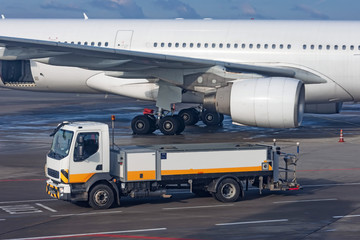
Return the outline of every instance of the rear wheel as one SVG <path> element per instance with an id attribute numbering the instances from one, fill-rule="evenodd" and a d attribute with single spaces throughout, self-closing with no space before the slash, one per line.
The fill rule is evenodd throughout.
<path id="1" fill-rule="evenodd" d="M 216 199 L 222 202 L 234 202 L 239 198 L 241 189 L 239 183 L 235 180 L 231 178 L 224 178 L 219 184 L 216 191 L 215 196 Z"/>
<path id="2" fill-rule="evenodd" d="M 112 189 L 108 185 L 102 184 L 98 184 L 90 191 L 89 198 L 89 205 L 94 209 L 107 209 L 111 207 L 113 205 L 114 201 L 114 194 Z"/>

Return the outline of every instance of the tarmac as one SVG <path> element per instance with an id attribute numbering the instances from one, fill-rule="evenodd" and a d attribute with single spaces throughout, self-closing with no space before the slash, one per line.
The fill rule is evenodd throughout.
<path id="1" fill-rule="evenodd" d="M 65 94 L 26 92 L 0 89 L 0 239 L 57 239 L 61 238 L 92 239 L 342 239 L 360 239 L 360 195 L 358 191 L 360 184 L 360 104 L 345 104 L 342 113 L 333 115 L 306 114 L 302 126 L 295 129 L 267 129 L 232 125 L 230 117 L 226 117 L 222 127 L 207 127 L 201 123 L 191 127 L 187 127 L 182 135 L 172 136 L 164 136 L 158 131 L 151 135 L 145 136 L 133 135 L 130 126 L 131 119 L 142 112 L 143 108 L 152 108 L 154 104 L 116 96 Z M 297 180 L 303 186 L 302 190 L 276 193 L 264 191 L 261 196 L 256 189 L 251 189 L 245 193 L 245 199 L 231 204 L 220 203 L 211 197 L 198 197 L 187 191 L 175 192 L 170 199 L 153 198 L 139 199 L 122 199 L 121 206 L 103 211 L 95 211 L 85 204 L 77 204 L 51 199 L 45 192 L 44 166 L 46 154 L 50 147 L 51 141 L 50 133 L 61 121 L 97 121 L 109 123 L 112 113 L 116 116 L 115 143 L 120 146 L 177 143 L 251 142 L 272 145 L 275 138 L 283 152 L 296 153 L 296 142 L 300 143 L 300 158 L 297 168 Z M 339 129 L 343 129 L 345 142 L 339 143 Z"/>

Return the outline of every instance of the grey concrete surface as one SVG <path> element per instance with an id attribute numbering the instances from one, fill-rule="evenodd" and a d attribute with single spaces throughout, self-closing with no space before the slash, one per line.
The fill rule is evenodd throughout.
<path id="1" fill-rule="evenodd" d="M 144 107 L 152 107 L 151 103 L 144 102 L 113 96 L 40 93 L 22 92 L 0 89 L 0 239 L 39 238 L 44 236 L 48 239 L 63 238 L 90 239 L 286 239 L 360 239 L 360 195 L 357 191 L 360 187 L 360 104 L 347 104 L 340 115 L 306 115 L 302 127 L 295 129 L 265 129 L 232 125 L 230 118 L 226 117 L 222 127 L 210 128 L 200 123 L 196 126 L 187 128 L 183 134 L 178 136 L 164 136 L 157 132 L 149 136 L 132 136 L 129 124 L 132 118 L 141 112 Z M 303 186 L 303 190 L 284 192 L 264 192 L 261 196 L 255 189 L 245 193 L 245 199 L 231 204 L 221 203 L 210 197 L 199 198 L 187 191 L 179 191 L 170 199 L 153 198 L 143 199 L 122 199 L 121 206 L 104 211 L 95 211 L 84 204 L 76 204 L 50 199 L 45 192 L 44 168 L 45 156 L 51 144 L 50 131 L 62 120 L 91 120 L 109 122 L 111 114 L 116 114 L 116 144 L 121 145 L 139 145 L 168 143 L 225 142 L 250 142 L 270 144 L 275 137 L 284 152 L 296 152 L 296 142 L 300 142 L 300 159 L 297 169 L 298 180 Z M 340 129 L 344 130 L 345 143 L 338 143 Z"/>

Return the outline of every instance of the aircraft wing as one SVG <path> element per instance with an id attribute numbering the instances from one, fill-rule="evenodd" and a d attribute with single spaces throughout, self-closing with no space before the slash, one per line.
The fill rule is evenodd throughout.
<path id="1" fill-rule="evenodd" d="M 293 67 L 277 66 L 269 66 L 253 64 L 247 64 L 188 57 L 138 51 L 81 45 L 49 41 L 18 38 L 0 36 L 0 60 L 25 60 L 34 59 L 37 61 L 53 65 L 77 67 L 94 70 L 111 71 L 136 72 L 147 71 L 160 72 L 159 76 L 164 76 L 166 81 L 179 86 L 182 84 L 181 77 L 182 71 L 187 70 L 208 68 L 216 66 L 222 67 L 225 71 L 237 73 L 252 73 L 267 76 L 272 76 L 296 78 L 308 84 L 323 83 L 327 81 L 318 75 L 302 69 Z M 179 80 L 168 80 L 165 71 L 173 71 L 170 78 L 174 76 L 179 76 Z"/>

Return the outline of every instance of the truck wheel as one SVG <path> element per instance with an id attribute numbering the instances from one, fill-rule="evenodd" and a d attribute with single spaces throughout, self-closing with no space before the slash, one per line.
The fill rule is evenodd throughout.
<path id="1" fill-rule="evenodd" d="M 215 194 L 215 198 L 220 201 L 223 202 L 234 202 L 239 198 L 240 192 L 241 190 L 238 182 L 231 178 L 224 178 L 220 183 L 217 188 L 217 190 Z"/>
<path id="2" fill-rule="evenodd" d="M 112 189 L 108 186 L 104 184 L 99 184 L 94 187 L 90 192 L 89 197 L 89 205 L 94 209 L 107 209 L 111 207 L 113 205 L 114 201 L 114 194 Z"/>

